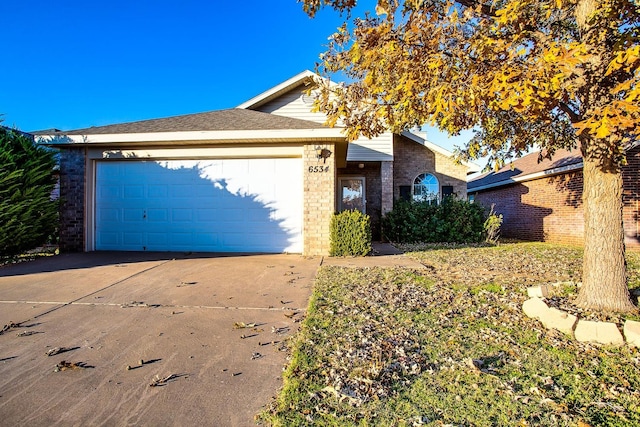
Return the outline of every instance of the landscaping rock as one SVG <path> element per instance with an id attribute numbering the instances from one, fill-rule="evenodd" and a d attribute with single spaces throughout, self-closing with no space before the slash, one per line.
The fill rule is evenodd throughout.
<path id="1" fill-rule="evenodd" d="M 547 298 L 549 295 L 549 290 L 547 286 L 546 285 L 542 285 L 542 286 L 529 287 L 527 290 L 528 296 L 531 298 L 537 297 L 540 298 Z"/>
<path id="2" fill-rule="evenodd" d="M 575 337 L 578 341 L 585 342 L 590 342 L 602 344 L 620 345 L 624 345 L 624 339 L 617 327 L 616 324 L 608 322 L 601 322 L 580 320 L 575 329 Z"/>
<path id="3" fill-rule="evenodd" d="M 573 336 L 575 326 L 578 320 L 576 316 L 570 314 L 556 308 L 549 308 L 540 319 L 544 326 L 550 329 L 552 328 L 569 335 Z"/>
<path id="4" fill-rule="evenodd" d="M 538 319 L 545 315 L 549 308 L 545 302 L 541 299 L 537 297 L 533 297 L 523 303 L 523 311 L 528 317 Z"/>
<path id="5" fill-rule="evenodd" d="M 626 320 L 624 326 L 623 330 L 626 341 L 629 346 L 634 346 L 640 348 L 640 322 L 630 320 Z"/>

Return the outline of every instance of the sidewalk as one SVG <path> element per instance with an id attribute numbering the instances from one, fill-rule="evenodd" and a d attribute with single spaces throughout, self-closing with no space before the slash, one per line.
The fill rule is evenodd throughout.
<path id="1" fill-rule="evenodd" d="M 398 267 L 420 269 L 425 268 L 422 264 L 406 256 L 399 250 L 389 243 L 373 242 L 372 245 L 373 250 L 372 255 L 364 257 L 324 257 L 321 266 L 335 266 L 357 268 L 386 267 Z"/>

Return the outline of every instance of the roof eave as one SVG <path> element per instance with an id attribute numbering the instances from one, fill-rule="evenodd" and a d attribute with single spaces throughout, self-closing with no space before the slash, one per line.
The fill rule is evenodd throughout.
<path id="1" fill-rule="evenodd" d="M 524 182 L 546 177 L 550 177 L 556 175 L 576 170 L 583 169 L 583 163 L 581 160 L 580 162 L 564 166 L 519 176 L 476 187 L 468 187 L 467 192 L 474 192 L 486 190 L 504 186 L 516 183 Z"/>
<path id="2" fill-rule="evenodd" d="M 267 143 L 290 142 L 329 141 L 341 141 L 345 139 L 340 128 L 313 128 L 311 129 L 256 130 L 210 131 L 192 131 L 170 132 L 139 133 L 101 134 L 78 135 L 74 134 L 68 135 L 53 134 L 49 135 L 40 135 L 41 139 L 51 138 L 51 142 L 43 142 L 47 145 L 60 148 L 82 145 L 108 145 L 128 143 L 162 145 L 184 143 L 178 145 L 187 145 L 191 143 Z"/>

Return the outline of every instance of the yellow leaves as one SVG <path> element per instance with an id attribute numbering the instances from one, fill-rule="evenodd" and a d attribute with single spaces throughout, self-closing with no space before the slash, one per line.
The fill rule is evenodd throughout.
<path id="1" fill-rule="evenodd" d="M 375 12 L 378 16 L 387 15 L 388 13 L 384 6 L 377 4 L 375 8 Z"/>
<path id="2" fill-rule="evenodd" d="M 560 54 L 559 50 L 557 46 L 554 46 L 542 52 L 542 59 L 546 62 L 550 64 L 556 63 L 559 62 Z"/>
<path id="3" fill-rule="evenodd" d="M 612 131 L 610 121 L 605 118 L 601 120 L 593 130 L 595 130 L 595 137 L 600 139 L 605 138 L 610 135 L 611 131 Z"/>
<path id="4" fill-rule="evenodd" d="M 581 43 L 574 42 L 568 44 L 556 42 L 552 42 L 548 48 L 543 51 L 542 57 L 547 64 L 556 65 L 559 69 L 564 70 L 566 74 L 570 74 L 578 67 L 590 61 L 593 56 L 589 51 L 589 47 Z"/>
<path id="5" fill-rule="evenodd" d="M 616 71 L 622 69 L 626 71 L 630 71 L 632 67 L 637 66 L 637 63 L 640 58 L 640 45 L 635 45 L 623 50 L 618 52 L 607 68 L 606 74 L 607 76 Z"/>
<path id="6" fill-rule="evenodd" d="M 621 25 L 616 14 L 597 14 L 598 25 L 588 39 L 574 29 L 576 0 L 508 0 L 481 2 L 428 2 L 420 0 L 373 0 L 379 19 L 364 19 L 338 29 L 323 60 L 323 69 L 329 73 L 341 71 L 352 81 L 334 103 L 326 102 L 318 107 L 332 117 L 341 116 L 352 137 L 360 133 L 374 133 L 383 123 L 395 129 L 419 121 L 430 122 L 450 131 L 486 126 L 490 118 L 496 118 L 500 125 L 483 132 L 482 141 L 525 145 L 529 142 L 568 140 L 576 135 L 569 122 L 585 119 L 574 127 L 579 132 L 588 132 L 593 138 L 602 139 L 621 132 L 625 135 L 638 134 L 635 123 L 640 123 L 640 44 L 630 36 L 616 36 Z M 548 127 L 550 133 L 528 131 L 541 123 Z M 601 31 L 613 33 L 609 43 L 601 43 Z M 603 81 L 607 84 L 601 88 L 591 88 Z"/>
<path id="7" fill-rule="evenodd" d="M 640 114 L 640 106 L 622 100 L 614 101 L 595 112 L 584 120 L 574 125 L 578 133 L 587 132 L 593 137 L 599 139 L 606 139 L 611 138 L 617 135 L 627 135 L 633 138 L 640 136 L 640 130 L 637 125 Z"/>
<path id="8" fill-rule="evenodd" d="M 452 24 L 457 24 L 459 20 L 458 11 L 456 8 L 453 8 L 452 12 L 449 14 L 449 18 Z"/>
<path id="9" fill-rule="evenodd" d="M 511 1 L 504 4 L 503 8 L 499 9 L 495 12 L 496 16 L 496 24 L 504 25 L 507 24 L 513 20 L 519 17 L 518 10 L 522 8 L 522 3 L 519 1 Z"/>
<path id="10" fill-rule="evenodd" d="M 356 42 L 355 41 L 352 45 L 351 50 L 351 61 L 354 63 L 358 63 L 360 60 L 362 56 L 361 50 L 360 49 L 360 45 Z"/>

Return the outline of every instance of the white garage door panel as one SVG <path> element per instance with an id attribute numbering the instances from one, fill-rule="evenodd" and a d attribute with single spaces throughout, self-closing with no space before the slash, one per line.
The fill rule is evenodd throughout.
<path id="1" fill-rule="evenodd" d="M 302 179 L 302 160 L 298 158 L 279 159 L 238 159 L 183 161 L 103 161 L 97 163 L 96 173 L 95 228 L 95 249 L 100 250 L 274 252 L 302 252 L 302 218 L 303 202 Z"/>

